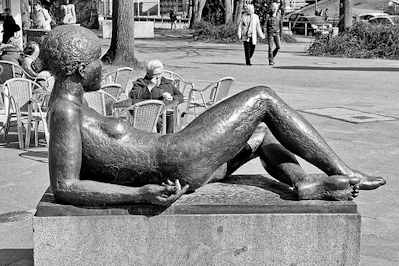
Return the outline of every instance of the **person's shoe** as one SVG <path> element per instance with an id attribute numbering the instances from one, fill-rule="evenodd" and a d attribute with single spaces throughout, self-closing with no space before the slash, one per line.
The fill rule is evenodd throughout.
<path id="1" fill-rule="evenodd" d="M 274 65 L 274 62 L 273 61 L 269 61 L 269 65 Z"/>
<path id="2" fill-rule="evenodd" d="M 253 65 L 249 62 L 247 62 L 246 65 L 250 65 L 248 66 Z"/>

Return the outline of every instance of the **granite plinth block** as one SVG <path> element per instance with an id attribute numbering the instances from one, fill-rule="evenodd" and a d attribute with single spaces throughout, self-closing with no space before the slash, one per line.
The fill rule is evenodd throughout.
<path id="1" fill-rule="evenodd" d="M 104 209 L 87 208 L 63 205 L 55 203 L 50 191 L 46 192 L 33 219 L 34 235 L 34 255 L 35 265 L 358 265 L 360 250 L 360 219 L 355 202 L 297 201 L 290 189 L 276 182 L 261 176 L 234 176 L 223 183 L 208 184 L 191 194 L 184 196 L 168 208 L 141 205 L 115 207 Z"/>

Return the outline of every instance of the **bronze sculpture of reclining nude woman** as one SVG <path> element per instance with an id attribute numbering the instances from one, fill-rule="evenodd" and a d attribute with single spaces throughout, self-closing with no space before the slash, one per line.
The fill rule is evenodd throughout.
<path id="1" fill-rule="evenodd" d="M 100 43 L 94 33 L 82 27 L 67 25 L 53 29 L 43 41 L 40 57 L 56 78 L 55 86 L 52 92 L 48 116 L 50 133 L 49 152 L 49 167 L 51 186 L 57 201 L 78 205 L 102 205 L 140 203 L 148 203 L 164 205 L 171 204 L 189 189 L 193 190 L 212 180 L 219 179 L 234 172 L 241 165 L 251 159 L 259 156 L 267 172 L 278 180 L 291 186 L 301 199 L 350 200 L 357 196 L 361 189 L 374 189 L 386 183 L 383 178 L 366 175 L 347 166 L 334 152 L 308 122 L 286 104 L 267 86 L 259 86 L 245 90 L 217 104 L 200 115 L 182 130 L 174 134 L 161 135 L 146 132 L 133 128 L 121 119 L 102 116 L 82 103 L 83 92 L 99 90 L 101 77 Z M 316 177 L 307 175 L 296 160 L 294 154 L 298 155 L 328 174 L 324 177 Z"/>

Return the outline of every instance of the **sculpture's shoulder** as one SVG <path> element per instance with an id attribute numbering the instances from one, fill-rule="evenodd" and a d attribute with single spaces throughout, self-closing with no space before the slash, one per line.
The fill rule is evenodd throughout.
<path id="1" fill-rule="evenodd" d="M 72 101 L 64 97 L 59 97 L 52 102 L 50 107 L 49 110 L 48 115 L 50 116 L 50 120 L 54 120 L 72 121 L 77 119 L 80 118 L 82 105 L 74 101 Z"/>

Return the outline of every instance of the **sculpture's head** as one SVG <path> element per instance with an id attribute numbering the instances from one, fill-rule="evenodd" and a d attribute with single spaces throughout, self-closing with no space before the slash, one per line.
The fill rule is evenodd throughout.
<path id="1" fill-rule="evenodd" d="M 54 28 L 43 40 L 41 46 L 40 57 L 44 64 L 44 67 L 54 74 L 57 78 L 72 77 L 76 80 L 81 83 L 85 91 L 92 91 L 100 89 L 102 64 L 100 60 L 101 52 L 100 42 L 97 36 L 91 31 L 83 27 L 72 25 L 65 25 Z"/>

